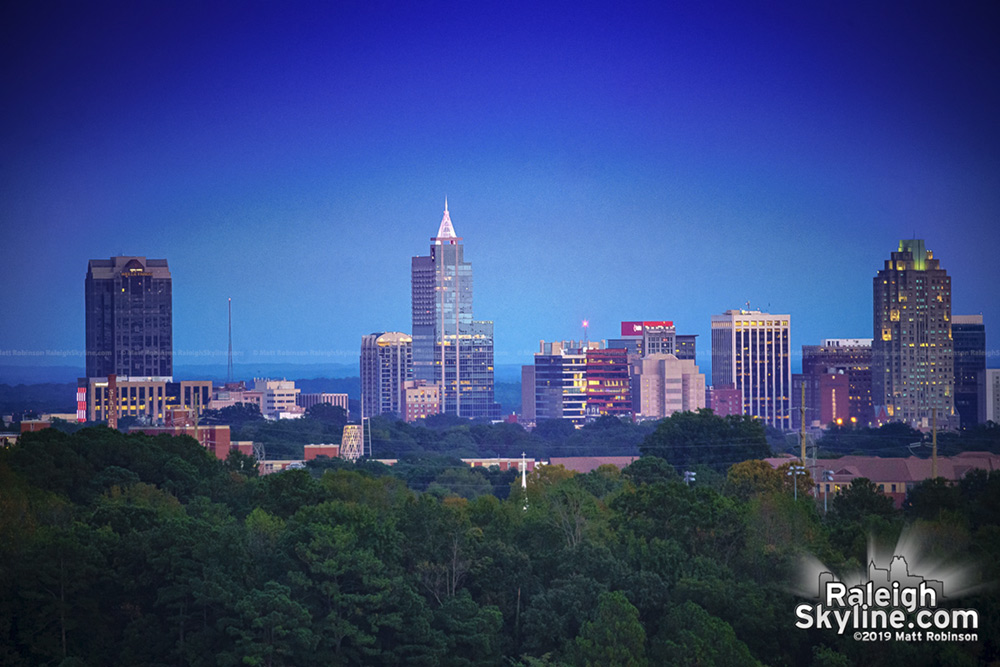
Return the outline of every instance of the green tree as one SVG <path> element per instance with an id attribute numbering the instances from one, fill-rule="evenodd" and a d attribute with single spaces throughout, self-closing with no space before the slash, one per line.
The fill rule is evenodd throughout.
<path id="1" fill-rule="evenodd" d="M 660 456 L 679 469 L 699 464 L 709 465 L 721 471 L 739 461 L 764 458 L 770 454 L 762 421 L 742 415 L 731 415 L 724 418 L 715 416 L 711 410 L 702 409 L 696 412 L 679 412 L 659 422 L 655 431 L 644 440 L 640 448 L 643 455 Z"/>
<path id="2" fill-rule="evenodd" d="M 745 643 L 739 640 L 729 624 L 707 612 L 697 604 L 689 601 L 676 607 L 669 613 L 658 634 L 651 643 L 650 652 L 651 660 L 656 664 L 698 667 L 757 667 L 760 663 L 754 659 Z"/>
<path id="3" fill-rule="evenodd" d="M 726 493 L 742 500 L 747 500 L 753 497 L 779 491 L 784 485 L 781 473 L 764 460 L 747 460 L 733 465 L 728 469 L 725 489 Z"/>
<path id="4" fill-rule="evenodd" d="M 645 652 L 646 633 L 639 620 L 638 610 L 631 604 L 622 591 L 605 592 L 600 596 L 596 613 L 594 619 L 583 624 L 580 634 L 576 637 L 574 655 L 576 664 L 588 667 L 644 667 L 647 663 Z"/>
<path id="5" fill-rule="evenodd" d="M 310 626 L 311 619 L 308 610 L 302 605 L 292 599 L 290 588 L 273 581 L 267 581 L 262 590 L 252 589 L 236 605 L 239 622 L 229 626 L 228 631 L 235 639 L 235 650 L 218 656 L 220 665 L 247 665 L 267 667 L 279 667 L 283 665 L 300 665 L 310 661 L 311 653 L 317 642 Z"/>
<path id="6" fill-rule="evenodd" d="M 866 478 L 860 477 L 854 479 L 850 486 L 840 492 L 833 501 L 833 509 L 837 517 L 842 521 L 855 522 L 867 516 L 874 516 L 887 518 L 893 515 L 895 511 L 892 499 L 881 492 L 876 484 Z"/>

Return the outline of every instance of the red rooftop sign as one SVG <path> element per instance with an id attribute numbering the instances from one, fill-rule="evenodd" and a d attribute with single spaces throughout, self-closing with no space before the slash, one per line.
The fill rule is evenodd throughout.
<path id="1" fill-rule="evenodd" d="M 621 322 L 621 336 L 642 336 L 644 329 L 658 329 L 671 328 L 674 326 L 672 321 L 637 321 L 633 322 Z"/>

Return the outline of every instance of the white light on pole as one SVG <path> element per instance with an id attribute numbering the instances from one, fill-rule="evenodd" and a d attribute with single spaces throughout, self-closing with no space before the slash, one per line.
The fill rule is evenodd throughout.
<path id="1" fill-rule="evenodd" d="M 797 502 L 797 477 L 805 474 L 805 467 L 801 465 L 792 465 L 786 474 L 793 477 L 793 490 L 794 498 Z"/>

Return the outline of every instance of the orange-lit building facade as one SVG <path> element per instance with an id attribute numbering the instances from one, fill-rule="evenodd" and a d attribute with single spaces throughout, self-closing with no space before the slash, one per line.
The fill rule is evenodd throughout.
<path id="1" fill-rule="evenodd" d="M 586 349 L 585 377 L 586 381 L 586 417 L 608 416 L 633 416 L 630 369 L 627 350 L 619 348 Z"/>

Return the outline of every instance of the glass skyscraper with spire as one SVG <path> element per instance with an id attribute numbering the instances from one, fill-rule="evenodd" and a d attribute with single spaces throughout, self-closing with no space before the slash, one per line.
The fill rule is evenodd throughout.
<path id="1" fill-rule="evenodd" d="M 465 261 L 462 239 L 455 234 L 446 202 L 443 217 L 436 237 L 431 237 L 430 255 L 413 257 L 411 264 L 413 378 L 439 386 L 442 399 L 442 412 L 466 418 L 499 418 L 500 408 L 494 401 L 493 327 L 492 321 L 477 321 L 473 319 L 473 276 L 471 263 Z"/>

